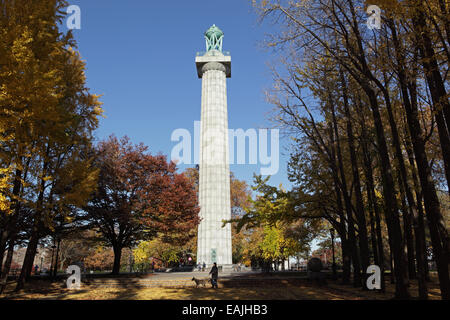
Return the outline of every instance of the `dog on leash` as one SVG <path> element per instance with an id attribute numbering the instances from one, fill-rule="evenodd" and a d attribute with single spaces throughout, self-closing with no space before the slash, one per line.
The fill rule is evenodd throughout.
<path id="1" fill-rule="evenodd" d="M 197 288 L 198 288 L 200 284 L 201 285 L 204 287 L 207 286 L 205 285 L 211 281 L 212 280 L 208 279 L 197 279 L 194 277 L 193 276 L 192 281 L 196 282 L 195 283 Z"/>

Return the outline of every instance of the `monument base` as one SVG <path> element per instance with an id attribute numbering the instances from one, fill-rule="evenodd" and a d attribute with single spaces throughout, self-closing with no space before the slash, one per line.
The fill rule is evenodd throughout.
<path id="1" fill-rule="evenodd" d="M 223 265 L 217 264 L 217 266 L 219 270 L 219 272 L 229 272 L 234 271 L 233 266 L 235 265 L 231 264 L 225 264 Z M 213 266 L 213 264 L 206 264 L 205 272 L 206 271 L 208 271 L 209 272 Z"/>
<path id="2" fill-rule="evenodd" d="M 229 272 L 233 271 L 233 265 L 231 264 L 227 264 L 223 265 L 218 265 L 219 269 L 219 272 Z"/>

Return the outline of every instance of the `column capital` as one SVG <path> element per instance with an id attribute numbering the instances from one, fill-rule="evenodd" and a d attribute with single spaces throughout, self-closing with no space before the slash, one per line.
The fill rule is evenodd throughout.
<path id="1" fill-rule="evenodd" d="M 217 53 L 213 55 L 209 52 L 200 56 L 196 56 L 195 61 L 197 70 L 198 78 L 202 78 L 204 72 L 211 70 L 216 70 L 223 71 L 226 75 L 227 79 L 231 77 L 231 56 Z"/>
<path id="2" fill-rule="evenodd" d="M 219 62 L 213 61 L 211 62 L 209 62 L 203 65 L 201 69 L 201 73 L 202 75 L 207 71 L 214 70 L 221 71 L 225 73 L 227 72 L 227 67 L 223 64 Z"/>

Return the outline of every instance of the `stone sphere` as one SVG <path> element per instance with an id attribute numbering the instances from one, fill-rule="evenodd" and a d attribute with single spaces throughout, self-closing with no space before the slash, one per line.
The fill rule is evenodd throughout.
<path id="1" fill-rule="evenodd" d="M 323 266 L 322 261 L 318 258 L 312 258 L 308 261 L 307 265 L 308 271 L 316 272 L 320 272 L 323 268 Z"/>

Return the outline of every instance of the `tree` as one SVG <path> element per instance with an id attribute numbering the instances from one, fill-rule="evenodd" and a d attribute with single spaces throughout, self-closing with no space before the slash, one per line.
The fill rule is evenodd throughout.
<path id="1" fill-rule="evenodd" d="M 263 256 L 263 251 L 260 245 L 264 238 L 264 232 L 263 227 L 254 227 L 244 239 L 243 244 L 244 242 L 244 248 L 242 252 L 243 260 L 244 264 L 255 268 L 261 266 L 267 270 L 268 270 L 267 263 Z"/>
<path id="2" fill-rule="evenodd" d="M 141 269 L 148 269 L 151 263 L 151 259 L 155 259 L 162 262 L 166 267 L 177 264 L 182 256 L 183 252 L 183 247 L 177 245 L 173 245 L 165 242 L 158 238 L 148 241 L 144 241 L 140 242 L 138 246 L 133 250 L 133 255 L 136 263 L 141 266 Z"/>
<path id="3" fill-rule="evenodd" d="M 64 236 L 60 241 L 59 256 L 58 260 L 60 265 L 58 266 L 60 270 L 65 270 L 69 265 L 82 262 L 88 257 L 92 254 L 92 248 L 98 247 L 98 241 L 95 237 L 95 230 L 81 230 L 77 228 L 76 232 L 73 232 Z"/>
<path id="4" fill-rule="evenodd" d="M 112 270 L 114 262 L 114 258 L 113 249 L 99 245 L 90 250 L 91 252 L 85 257 L 84 262 L 84 268 L 92 270 Z"/>
<path id="5" fill-rule="evenodd" d="M 354 266 L 354 283 L 358 286 L 359 268 L 365 268 L 370 259 L 370 250 L 383 269 L 385 255 L 392 258 L 397 298 L 409 298 L 408 281 L 418 276 L 420 298 L 427 299 L 425 251 L 425 234 L 429 232 L 437 265 L 442 298 L 447 300 L 450 290 L 448 266 L 449 238 L 437 192 L 438 181 L 449 180 L 449 134 L 450 112 L 445 80 L 448 76 L 449 50 L 449 34 L 448 5 L 439 0 L 415 1 L 379 1 L 383 16 L 380 30 L 365 28 L 367 17 L 364 11 L 368 3 L 364 1 L 330 0 L 293 2 L 269 1 L 252 1 L 263 19 L 273 19 L 279 27 L 269 36 L 268 47 L 278 47 L 283 73 L 274 67 L 274 88 L 268 94 L 268 100 L 276 106 L 273 120 L 293 136 L 294 145 L 290 163 L 295 190 L 291 192 L 299 201 L 296 211 L 304 217 L 327 219 L 338 232 L 341 239 L 344 262 L 344 279 L 349 279 L 349 260 Z M 389 246 L 388 255 L 382 242 L 385 237 Z M 369 221 L 370 235 L 366 230 Z M 422 220 L 427 217 L 427 226 Z"/>
<path id="6" fill-rule="evenodd" d="M 100 171 L 98 187 L 85 209 L 87 213 L 91 226 L 97 229 L 106 243 L 112 247 L 114 252 L 114 265 L 112 271 L 116 275 L 120 269 L 121 252 L 124 247 L 131 247 L 141 240 L 150 240 L 158 236 L 163 242 L 181 244 L 193 237 L 195 228 L 199 222 L 198 213 L 199 209 L 197 203 L 194 187 L 183 174 L 177 174 L 175 163 L 167 162 L 165 156 L 161 155 L 153 156 L 147 153 L 147 147 L 142 144 L 133 145 L 126 136 L 120 140 L 112 136 L 107 140 L 100 142 L 97 148 L 95 164 Z"/>
<path id="7" fill-rule="evenodd" d="M 288 259 L 290 255 L 291 256 L 296 254 L 301 251 L 301 246 L 299 242 L 295 239 L 291 237 L 287 236 L 283 228 L 277 225 L 271 226 L 266 225 L 264 228 L 264 239 L 260 245 L 265 259 L 270 261 L 277 262 L 281 262 L 284 270 L 284 261 Z"/>
<path id="8" fill-rule="evenodd" d="M 232 219 L 229 223 L 234 223 L 238 233 L 243 232 L 242 246 L 246 248 L 251 242 L 254 246 L 243 250 L 242 254 L 245 259 L 253 264 L 259 261 L 267 271 L 272 262 L 277 261 L 285 261 L 289 256 L 296 255 L 301 252 L 309 250 L 309 245 L 312 240 L 321 230 L 320 220 L 316 220 L 311 223 L 307 220 L 297 217 L 295 208 L 297 200 L 292 198 L 292 193 L 286 191 L 280 186 L 279 188 L 271 186 L 267 183 L 270 178 L 270 175 L 264 179 L 260 176 L 254 175 L 254 181 L 255 185 L 251 188 L 258 193 L 255 200 L 249 199 L 250 205 L 244 208 L 245 214 Z"/>
<path id="9" fill-rule="evenodd" d="M 321 256 L 326 253 L 328 263 L 329 262 L 332 262 L 332 246 L 331 239 L 324 239 L 324 240 L 320 242 L 317 244 L 318 248 L 312 254 L 312 256 Z M 335 260 L 337 265 L 342 264 L 342 257 L 340 247 L 341 249 L 341 244 L 340 242 L 336 242 L 334 243 L 335 247 Z"/>
<path id="10" fill-rule="evenodd" d="M 51 233 L 54 226 L 54 218 L 58 216 L 62 219 L 73 213 L 74 208 L 83 205 L 95 184 L 96 173 L 88 156 L 93 132 L 98 125 L 98 117 L 102 112 L 97 96 L 90 94 L 85 85 L 84 65 L 75 49 L 75 43 L 70 32 L 64 33 L 59 31 L 58 26 L 62 21 L 63 16 L 61 10 L 68 4 L 64 1 L 50 0 L 38 2 L 7 0 L 0 3 L 0 66 L 0 107 L 0 167 L 8 170 L 10 187 L 1 191 L 9 203 L 10 215 L 3 210 L 0 213 L 0 259 L 2 263 L 7 242 L 10 249 L 2 271 L 2 278 L 6 277 L 9 270 L 14 245 L 24 233 L 29 240 L 23 266 L 18 281 L 17 289 L 21 288 L 31 272 L 34 258 L 39 240 Z"/>

